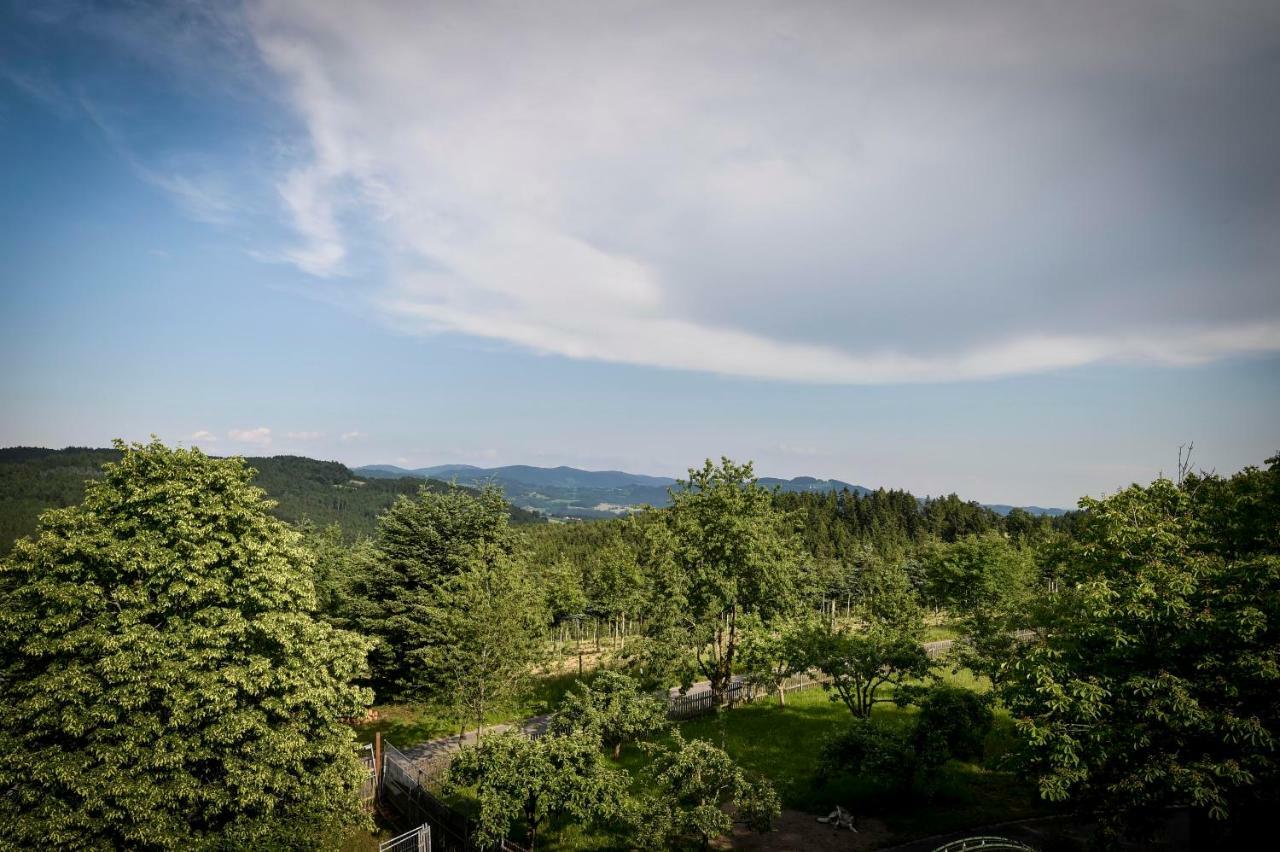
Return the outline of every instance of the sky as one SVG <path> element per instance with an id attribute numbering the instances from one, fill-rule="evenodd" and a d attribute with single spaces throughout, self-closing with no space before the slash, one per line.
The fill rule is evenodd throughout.
<path id="1" fill-rule="evenodd" d="M 675 476 L 709 456 L 753 460 L 762 476 L 810 475 L 994 502 L 1063 506 L 1174 470 L 1180 445 L 1195 442 L 1195 465 L 1226 474 L 1280 452 L 1280 6 L 1273 2 L 641 2 L 440 3 L 402 2 L 98 3 L 52 0 L 0 5 L 0 445 L 96 445 L 156 436 L 218 454 L 294 453 L 355 464 L 560 464 Z"/>

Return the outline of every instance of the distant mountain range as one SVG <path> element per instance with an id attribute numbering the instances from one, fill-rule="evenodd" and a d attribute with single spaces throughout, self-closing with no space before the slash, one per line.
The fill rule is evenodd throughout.
<path id="1" fill-rule="evenodd" d="M 417 476 L 358 475 L 340 463 L 294 456 L 248 457 L 247 462 L 258 472 L 255 481 L 277 504 L 272 513 L 293 524 L 307 519 L 319 526 L 337 523 L 349 538 L 373 534 L 377 517 L 401 495 L 415 495 L 424 486 L 433 491 L 446 490 L 447 484 Z M 117 461 L 121 454 L 115 449 L 13 447 L 0 449 L 0 555 L 7 551 L 15 539 L 33 532 L 40 514 L 44 509 L 74 505 L 82 499 L 86 480 L 100 476 L 103 463 Z M 514 523 L 546 523 L 544 513 L 527 511 L 513 506 L 510 512 Z"/>
<path id="2" fill-rule="evenodd" d="M 674 478 L 633 474 L 620 471 L 590 471 L 564 466 L 550 468 L 521 465 L 486 468 L 461 463 L 413 469 L 390 465 L 373 465 L 356 468 L 355 472 L 367 478 L 398 478 L 410 477 L 447 481 L 466 486 L 476 486 L 491 483 L 501 486 L 513 505 L 562 518 L 601 518 L 621 515 L 645 505 L 664 506 L 668 503 L 667 489 L 677 483 Z M 786 492 L 822 492 L 847 490 L 859 494 L 868 494 L 872 489 L 834 479 L 820 479 L 806 476 L 789 479 L 762 477 L 759 483 L 770 488 L 777 487 Z M 1062 508 L 1019 507 L 1035 515 L 1062 515 Z M 1015 507 L 996 503 L 987 507 L 1005 515 Z"/>

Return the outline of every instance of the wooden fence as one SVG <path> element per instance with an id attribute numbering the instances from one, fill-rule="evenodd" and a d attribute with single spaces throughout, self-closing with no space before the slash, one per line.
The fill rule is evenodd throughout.
<path id="1" fill-rule="evenodd" d="M 721 704 L 714 693 L 708 690 L 694 694 L 670 696 L 668 700 L 668 718 L 674 721 L 689 719 L 714 712 Z M 779 690 L 740 679 L 734 681 L 726 691 L 724 703 L 732 707 L 777 695 Z M 830 680 L 826 677 L 807 674 L 800 674 L 784 680 L 780 691 L 787 693 L 815 688 Z"/>

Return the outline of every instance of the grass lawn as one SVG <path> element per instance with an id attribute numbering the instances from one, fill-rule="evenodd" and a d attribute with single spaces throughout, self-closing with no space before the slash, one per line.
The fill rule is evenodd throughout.
<path id="1" fill-rule="evenodd" d="M 845 777 L 819 787 L 812 779 L 824 741 L 845 728 L 853 717 L 842 703 L 830 701 L 826 692 L 816 689 L 790 694 L 785 707 L 778 707 L 776 697 L 678 725 L 684 737 L 705 739 L 724 749 L 745 769 L 773 780 L 785 808 L 823 815 L 839 803 L 861 817 L 883 820 L 896 843 L 923 836 L 1045 813 L 1046 809 L 1014 775 L 996 768 L 1012 744 L 1012 723 L 1007 714 L 999 710 L 981 764 L 953 762 L 944 767 L 938 793 L 930 803 L 906 797 L 864 779 Z M 554 850 L 599 850 L 626 847 L 624 830 L 589 831 L 575 825 L 547 831 L 539 847 Z M 639 775 L 648 758 L 637 746 L 627 746 L 618 765 L 633 774 L 633 792 L 643 792 Z M 908 724 L 914 709 L 878 703 L 873 716 L 886 725 Z M 956 675 L 945 673 L 948 679 L 967 688 L 985 690 L 987 684 L 966 671 Z"/>
<path id="2" fill-rule="evenodd" d="M 354 725 L 360 744 L 372 742 L 375 732 L 381 732 L 385 738 L 400 748 L 406 748 L 421 742 L 459 733 L 459 723 L 447 709 L 433 704 L 388 704 L 373 707 L 378 714 L 377 721 Z M 575 669 L 561 674 L 552 674 L 534 678 L 531 682 L 531 690 L 517 702 L 495 708 L 486 714 L 486 725 L 520 721 L 550 712 L 579 679 Z M 582 679 L 589 682 L 593 674 L 588 670 Z M 468 721 L 468 727 L 474 729 L 474 722 Z"/>

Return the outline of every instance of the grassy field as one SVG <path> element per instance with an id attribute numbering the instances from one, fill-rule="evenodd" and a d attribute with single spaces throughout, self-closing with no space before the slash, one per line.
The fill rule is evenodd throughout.
<path id="1" fill-rule="evenodd" d="M 361 743 L 372 742 L 375 733 L 381 732 L 385 738 L 399 747 L 404 748 L 425 741 L 459 733 L 459 721 L 445 708 L 432 704 L 392 704 L 375 706 L 377 720 L 354 725 Z M 515 722 L 551 712 L 579 679 L 575 670 L 555 673 L 532 679 L 529 690 L 519 701 L 495 707 L 486 716 L 486 725 Z M 582 679 L 589 682 L 593 672 L 587 671 Z M 474 729 L 474 722 L 467 720 L 468 729 Z"/>

